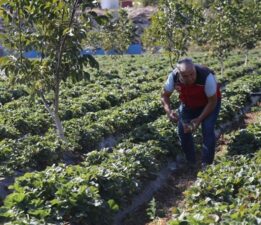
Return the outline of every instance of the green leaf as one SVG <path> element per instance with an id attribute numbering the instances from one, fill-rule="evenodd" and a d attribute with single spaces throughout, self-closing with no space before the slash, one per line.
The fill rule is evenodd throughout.
<path id="1" fill-rule="evenodd" d="M 111 199 L 107 201 L 108 204 L 111 210 L 115 211 L 115 212 L 119 210 L 119 205 L 114 201 L 116 200 Z"/>

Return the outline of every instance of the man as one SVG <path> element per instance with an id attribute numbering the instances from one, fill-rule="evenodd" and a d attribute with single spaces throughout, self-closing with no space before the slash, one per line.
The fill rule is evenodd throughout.
<path id="1" fill-rule="evenodd" d="M 199 126 L 201 123 L 203 137 L 202 158 L 202 168 L 204 169 L 208 164 L 212 164 L 214 159 L 216 139 L 214 131 L 215 124 L 218 116 L 221 104 L 221 93 L 213 71 L 206 67 L 194 64 L 191 59 L 186 58 L 179 61 L 176 67 L 168 76 L 161 98 L 164 109 L 166 112 L 169 119 L 173 122 L 178 122 L 178 133 L 183 151 L 190 166 L 195 167 L 196 162 L 193 138 L 192 134 Z M 174 90 L 178 91 L 181 104 L 177 113 L 171 109 L 170 100 L 170 96 Z"/>

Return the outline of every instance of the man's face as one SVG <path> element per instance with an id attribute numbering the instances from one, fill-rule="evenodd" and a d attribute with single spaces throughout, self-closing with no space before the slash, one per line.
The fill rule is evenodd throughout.
<path id="1" fill-rule="evenodd" d="M 196 79 L 196 72 L 195 68 L 191 67 L 192 68 L 189 68 L 184 71 L 180 72 L 181 77 L 181 81 L 185 84 L 190 85 L 195 83 Z"/>

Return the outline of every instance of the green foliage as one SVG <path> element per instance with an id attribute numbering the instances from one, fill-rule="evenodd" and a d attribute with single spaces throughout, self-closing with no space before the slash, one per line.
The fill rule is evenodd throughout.
<path id="1" fill-rule="evenodd" d="M 186 200 L 185 209 L 177 210 L 177 213 L 173 215 L 174 219 L 170 223 L 171 225 L 184 224 L 258 224 L 260 219 L 260 192 L 261 188 L 260 183 L 260 162 L 260 150 L 253 159 L 246 156 L 235 156 L 231 158 L 224 159 L 216 165 L 208 168 L 204 173 L 199 173 L 198 178 L 195 184 L 185 192 Z"/>
<path id="2" fill-rule="evenodd" d="M 132 33 L 134 28 L 132 22 L 128 19 L 128 15 L 126 10 L 120 9 L 117 15 L 111 16 L 110 14 L 109 20 L 101 26 L 89 32 L 90 36 L 89 34 L 86 41 L 85 39 L 85 44 L 94 48 L 98 48 L 101 47 L 107 52 L 111 50 L 113 50 L 118 54 L 122 54 L 127 51 L 128 46 L 131 44 L 131 39 L 133 35 Z"/>
<path id="3" fill-rule="evenodd" d="M 62 165 L 49 167 L 44 171 L 40 172 L 28 173 L 17 179 L 12 188 L 15 191 L 4 200 L 4 205 L 0 210 L 0 221 L 9 221 L 16 224 L 19 220 L 30 221 L 44 221 L 52 223 L 67 221 L 71 223 L 84 224 L 111 224 L 113 214 L 117 212 L 122 206 L 130 201 L 130 197 L 135 194 L 142 188 L 144 177 L 152 174 L 160 169 L 162 162 L 162 157 L 168 152 L 164 149 L 161 149 L 158 141 L 148 141 L 147 143 L 141 144 L 134 144 L 128 143 L 122 144 L 115 148 L 113 153 L 106 152 L 106 149 L 100 152 L 94 151 L 88 154 L 85 161 L 82 165 L 74 166 L 68 166 Z"/>
<path id="4" fill-rule="evenodd" d="M 83 66 L 91 62 L 89 58 L 85 58 L 79 54 L 81 47 L 81 42 L 86 36 L 86 29 L 88 24 L 81 24 L 75 20 L 81 17 L 74 18 L 73 12 L 76 2 L 72 1 L 18 1 L 14 0 L 8 2 L 8 4 L 2 7 L 2 13 L 7 34 L 2 36 L 4 45 L 8 46 L 14 51 L 14 55 L 6 59 L 2 59 L 5 61 L 5 73 L 13 77 L 12 81 L 19 82 L 24 82 L 34 87 L 36 91 L 40 89 L 49 90 L 54 88 L 53 85 L 55 70 L 57 66 L 57 52 L 62 40 L 66 41 L 62 54 L 62 65 L 60 69 L 59 76 L 59 80 L 66 80 L 68 76 L 79 74 L 83 74 Z M 29 60 L 23 57 L 24 51 L 33 49 L 40 52 L 44 60 Z"/>
<path id="5" fill-rule="evenodd" d="M 183 55 L 187 53 L 188 47 L 189 42 L 200 23 L 202 19 L 200 10 L 191 4 L 183 1 L 162 0 L 159 5 L 159 11 L 152 17 L 152 21 L 151 25 L 145 32 L 142 39 L 145 47 L 150 47 L 159 46 L 163 47 L 166 52 L 168 52 L 170 58 L 170 62 L 173 68 L 173 63 L 179 59 Z"/>
<path id="6" fill-rule="evenodd" d="M 245 154 L 253 153 L 259 149 L 261 149 L 261 125 L 259 124 L 252 124 L 254 125 L 249 125 L 247 128 L 237 131 L 231 138 L 228 148 L 228 154 L 232 155 Z"/>
<path id="7" fill-rule="evenodd" d="M 62 128 L 58 114 L 60 83 L 70 77 L 74 82 L 89 76 L 85 68 L 88 65 L 98 68 L 98 64 L 92 56 L 84 56 L 80 54 L 82 41 L 86 36 L 87 31 L 90 26 L 90 19 L 96 20 L 99 17 L 91 12 L 85 13 L 86 6 L 87 8 L 96 6 L 91 0 L 80 4 L 78 0 L 63 1 L 53 0 L 44 1 L 42 0 L 33 1 L 21 0 L 13 0 L 11 1 L 1 1 L 1 9 L 0 14 L 3 19 L 5 32 L 1 34 L 2 44 L 8 49 L 12 49 L 12 54 L 7 57 L 1 58 L 0 62 L 5 73 L 8 77 L 11 84 L 25 84 L 29 88 L 32 95 L 38 94 L 42 99 L 57 128 L 58 133 L 61 138 L 64 138 Z M 23 53 L 29 50 L 34 50 L 40 52 L 42 59 L 30 60 L 24 57 Z M 46 100 L 45 96 L 50 90 L 54 93 L 51 106 Z M 82 13 L 75 13 L 78 9 L 82 9 Z"/>
<path id="8" fill-rule="evenodd" d="M 104 49 L 107 51 L 112 49 L 116 51 L 118 53 L 123 54 L 131 43 L 131 39 L 133 30 L 133 25 L 129 19 L 128 20 L 128 15 L 126 11 L 124 10 L 119 10 L 119 14 L 118 18 L 114 21 L 112 20 L 109 24 L 104 27 L 104 32 L 102 32 L 103 44 Z"/>
<path id="9" fill-rule="evenodd" d="M 197 43 L 210 51 L 213 56 L 217 57 L 220 62 L 221 66 L 221 76 L 224 72 L 224 60 L 229 54 L 236 44 L 233 38 L 236 33 L 236 29 L 237 25 L 236 21 L 237 9 L 234 4 L 232 4 L 230 0 L 221 1 L 215 0 L 205 12 L 205 19 L 204 26 L 201 27 L 202 34 L 197 37 Z"/>
<path id="10" fill-rule="evenodd" d="M 91 151 L 99 147 L 104 138 L 109 137 L 123 135 L 132 143 L 142 143 L 151 140 L 160 141 L 160 146 L 167 150 L 175 156 L 178 150 L 175 127 L 162 117 L 164 113 L 159 103 L 159 93 L 165 76 L 168 72 L 167 58 L 156 56 L 145 56 L 130 57 L 124 56 L 117 59 L 119 66 L 115 69 L 110 69 L 111 63 L 116 60 L 109 57 L 100 57 L 100 63 L 103 67 L 99 72 L 95 70 L 91 71 L 91 82 L 85 81 L 74 83 L 68 81 L 62 84 L 61 94 L 60 113 L 64 125 L 69 146 L 60 145 L 53 136 L 54 132 L 51 122 L 43 106 L 39 105 L 39 98 L 34 102 L 29 102 L 29 96 L 20 98 L 5 104 L 0 110 L 0 138 L 2 144 L 1 153 L 2 157 L 0 162 L 4 166 L 0 167 L 0 174 L 7 174 L 14 173 L 18 170 L 27 171 L 33 169 L 42 169 L 49 165 L 63 161 L 61 153 L 73 151 L 76 158 L 83 152 Z M 251 63 L 248 68 L 242 66 L 244 59 L 239 55 L 230 57 L 226 64 L 230 68 L 221 81 L 228 84 L 223 92 L 222 107 L 219 118 L 219 124 L 233 119 L 240 110 L 249 100 L 250 93 L 258 89 L 261 84 L 260 75 L 259 51 L 251 54 Z M 206 63 L 215 69 L 219 69 L 217 61 L 209 59 Z M 178 106 L 178 95 L 172 95 L 173 108 Z M 204 59 L 201 55 L 198 59 L 200 63 Z"/>
<path id="11" fill-rule="evenodd" d="M 0 111 L 1 133 L 0 154 L 0 171 L 1 175 L 37 170 L 45 170 L 41 172 L 36 171 L 19 177 L 11 189 L 13 193 L 7 197 L 0 210 L 0 223 L 13 224 L 57 224 L 61 223 L 82 224 L 112 224 L 113 216 L 131 202 L 132 197 L 141 192 L 150 179 L 154 179 L 156 174 L 167 161 L 171 153 L 175 156 L 179 150 L 177 134 L 173 125 L 167 119 L 160 105 L 159 96 L 164 78 L 168 71 L 166 58 L 162 58 L 158 56 L 119 57 L 119 66 L 114 69 L 110 68 L 113 59 L 109 57 L 100 58 L 100 64 L 104 66 L 99 72 L 92 70 L 90 76 L 91 80 L 74 83 L 68 81 L 62 84 L 61 99 L 62 109 L 69 108 L 67 116 L 63 116 L 69 145 L 65 144 L 53 136 L 54 131 L 42 107 L 32 104 L 28 104 L 28 95 L 3 105 Z M 261 82 L 259 56 L 260 52 L 256 51 L 253 55 L 251 64 L 249 68 L 242 67 L 243 59 L 237 55 L 229 58 L 226 65 L 231 67 L 231 71 L 227 72 L 222 82 L 227 82 L 226 89 L 223 93 L 223 99 L 220 117 L 222 123 L 232 120 L 235 114 L 245 105 L 249 102 L 250 93 L 260 88 Z M 242 192 L 240 187 L 240 196 L 246 196 L 244 201 L 239 198 L 231 205 L 227 206 L 227 202 L 215 203 L 217 212 L 210 209 L 213 205 L 207 205 L 207 209 L 199 210 L 189 219 L 190 224 L 200 224 L 219 223 L 223 217 L 238 217 L 236 221 L 228 219 L 228 224 L 238 223 L 246 221 L 255 222 L 252 215 L 258 217 L 257 204 L 249 205 L 247 201 L 255 196 L 255 189 L 246 185 L 248 189 Z M 203 180 L 193 196 L 215 193 L 220 190 L 219 200 L 231 199 L 235 194 L 231 189 L 238 190 L 238 181 L 240 185 L 245 182 L 243 177 L 254 177 L 252 185 L 256 184 L 255 169 L 251 163 L 251 170 L 244 170 L 251 160 L 248 160 L 241 164 L 243 173 L 232 163 L 223 164 L 221 172 L 221 179 L 217 179 L 218 169 L 209 175 L 210 183 L 205 188 Z M 93 151 L 85 155 L 79 155 L 84 162 L 78 165 L 58 165 L 63 159 L 60 153 L 74 151 L 72 155 L 78 155 L 82 151 L 93 150 L 103 138 L 121 134 L 118 144 L 113 147 Z M 209 59 L 205 62 L 218 69 L 217 61 Z M 177 95 L 173 95 L 172 103 L 174 108 L 178 106 Z M 87 90 L 92 91 L 93 103 L 87 102 L 91 97 Z M 201 55 L 197 55 L 199 63 L 205 59 Z M 237 201 L 243 206 L 237 209 Z M 255 161 L 255 165 L 260 165 L 260 160 Z M 236 163 L 242 159 L 233 158 Z M 90 113 L 86 113 L 87 109 L 94 110 Z M 37 122 L 42 129 L 37 130 Z M 250 133 L 256 133 L 257 129 L 253 129 Z M 45 166 L 54 164 L 51 168 Z M 209 190 L 212 184 L 216 186 Z M 31 114 L 29 110 L 37 112 Z M 189 210 L 193 210 L 194 204 Z"/>
<path id="12" fill-rule="evenodd" d="M 156 218 L 157 206 L 155 198 L 151 198 L 153 199 L 149 202 L 148 207 L 146 210 L 148 217 L 149 215 L 150 220 L 155 220 Z"/>
<path id="13" fill-rule="evenodd" d="M 57 161 L 61 156 L 63 149 L 67 149 L 68 152 L 70 146 L 66 145 L 62 142 L 54 138 L 49 136 L 42 137 L 38 136 L 29 136 L 29 135 L 20 140 L 5 139 L 0 142 L 0 159 L 1 163 L 0 168 L 0 175 L 11 175 L 18 171 L 28 171 L 32 168 L 40 170 L 44 169 L 47 166 L 57 162 Z"/>
<path id="14" fill-rule="evenodd" d="M 94 222 L 90 224 L 95 224 L 95 221 L 102 221 L 108 219 L 104 216 L 109 210 L 108 204 L 103 200 L 102 200 L 98 190 L 99 186 L 95 181 L 96 177 L 86 172 L 89 170 L 80 166 L 68 167 L 62 166 L 50 167 L 45 172 L 30 174 L 29 173 L 18 179 L 16 183 L 12 187 L 15 192 L 7 197 L 5 200 L 6 208 L 2 208 L 1 213 L 2 218 L 12 218 L 13 222 L 16 223 L 20 220 L 29 222 L 35 220 L 39 223 L 42 221 L 48 221 L 53 223 L 65 220 L 80 224 L 86 224 L 88 220 Z M 8 210 L 8 208 L 13 205 L 17 205 L 18 209 Z M 22 213 L 24 209 L 27 215 L 23 215 Z M 26 192 L 28 193 L 25 199 L 24 193 Z"/>
<path id="15" fill-rule="evenodd" d="M 237 44 L 243 51 L 246 57 L 245 62 L 246 66 L 248 62 L 248 54 L 249 50 L 254 48 L 261 39 L 261 9 L 260 2 L 259 2 L 255 0 L 250 0 L 248 1 L 243 1 L 242 3 L 237 5 L 238 8 L 237 13 L 237 26 L 236 30 L 235 37 Z"/>

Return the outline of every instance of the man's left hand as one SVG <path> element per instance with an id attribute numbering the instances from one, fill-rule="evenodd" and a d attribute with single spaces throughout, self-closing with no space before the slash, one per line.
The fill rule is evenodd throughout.
<path id="1" fill-rule="evenodd" d="M 192 128 L 191 132 L 195 131 L 199 126 L 200 124 L 200 120 L 198 118 L 194 118 L 196 119 L 191 120 L 191 128 Z"/>

